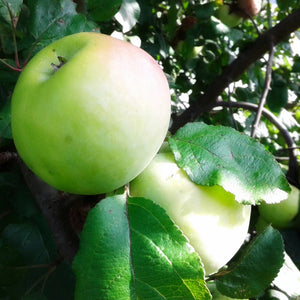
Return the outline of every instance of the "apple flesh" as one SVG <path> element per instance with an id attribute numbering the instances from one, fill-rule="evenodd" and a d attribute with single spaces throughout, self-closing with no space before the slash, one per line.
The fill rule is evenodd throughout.
<path id="1" fill-rule="evenodd" d="M 293 219 L 294 219 L 299 212 L 299 204 L 300 206 L 299 193 L 300 195 L 299 189 L 291 185 L 291 191 L 289 194 L 287 199 L 275 204 L 268 204 L 263 201 L 259 207 L 258 206 L 260 215 L 264 220 L 272 224 L 275 228 L 282 229 L 288 227 Z"/>
<path id="2" fill-rule="evenodd" d="M 152 161 L 144 171 L 130 183 L 130 196 L 141 197 L 150 199 L 165 209 L 169 216 L 189 240 L 191 244 L 199 254 L 205 267 L 206 273 L 210 274 L 216 271 L 227 263 L 234 255 L 243 243 L 247 235 L 249 225 L 251 210 L 251 206 L 241 204 L 235 201 L 234 195 L 226 191 L 220 186 L 214 186 L 210 187 L 197 185 L 190 180 L 184 171 L 179 168 L 175 162 L 172 153 L 163 152 L 156 155 Z"/>
<path id="3" fill-rule="evenodd" d="M 168 83 L 162 70 L 153 58 L 143 50 L 123 41 L 98 33 L 79 33 L 62 38 L 42 50 L 30 61 L 21 74 L 13 93 L 11 119 L 14 141 L 19 154 L 30 169 L 49 184 L 62 191 L 79 194 L 97 194 L 112 191 L 127 183 L 139 174 L 150 162 L 157 152 L 166 135 L 170 118 L 170 96 Z"/>

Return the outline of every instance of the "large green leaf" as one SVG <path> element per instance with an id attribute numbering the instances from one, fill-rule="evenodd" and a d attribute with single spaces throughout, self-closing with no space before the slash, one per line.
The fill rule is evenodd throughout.
<path id="1" fill-rule="evenodd" d="M 23 0 L 0 0 L 0 17 L 2 17 L 6 22 L 10 24 L 12 21 L 13 18 L 14 24 L 15 26 L 17 22 L 17 19 L 21 10 L 21 5 L 22 7 Z"/>
<path id="2" fill-rule="evenodd" d="M 35 0 L 29 0 L 28 4 L 30 11 L 29 27 L 28 29 L 35 39 L 39 39 L 38 48 L 41 48 L 58 39 L 70 34 L 85 31 L 92 31 L 96 26 L 93 22 L 88 22 L 84 16 L 77 13 L 75 9 L 75 3 L 68 0 L 45 0 L 41 1 Z"/>
<path id="3" fill-rule="evenodd" d="M 210 299 L 209 293 L 205 285 L 203 269 L 199 257 L 176 226 L 172 222 L 161 207 L 157 206 L 152 201 L 141 198 L 126 198 L 125 194 L 104 199 L 90 211 L 81 236 L 80 248 L 73 262 L 73 267 L 76 277 L 75 299 L 200 299 Z"/>
<path id="4" fill-rule="evenodd" d="M 105 0 L 88 0 L 87 3 L 87 9 L 91 17 L 96 21 L 106 21 L 112 18 L 118 11 L 122 3 L 122 0 L 109 0 L 111 1 Z"/>
<path id="5" fill-rule="evenodd" d="M 235 195 L 237 201 L 251 204 L 255 204 L 263 199 L 268 203 L 274 203 L 285 199 L 290 188 L 280 167 L 273 157 L 264 148 L 260 143 L 246 135 L 240 133 L 229 127 L 217 126 L 211 126 L 201 123 L 188 123 L 173 136 L 168 140 L 175 157 L 177 163 L 187 174 L 193 182 L 202 185 L 220 185 L 226 190 Z"/>
<path id="6" fill-rule="evenodd" d="M 282 238 L 279 232 L 270 226 L 268 226 L 263 232 L 253 239 L 253 240 L 244 251 L 230 269 L 224 272 L 228 273 L 216 279 L 216 287 L 221 293 L 229 297 L 240 298 L 253 298 L 260 295 L 272 282 L 278 273 L 283 264 L 284 258 L 284 247 Z"/>

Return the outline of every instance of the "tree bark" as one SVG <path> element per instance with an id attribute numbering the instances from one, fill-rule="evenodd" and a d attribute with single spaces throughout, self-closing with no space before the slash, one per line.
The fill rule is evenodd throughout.
<path id="1" fill-rule="evenodd" d="M 239 79 L 239 78 L 249 67 L 253 63 L 262 57 L 266 53 L 269 51 L 271 45 L 275 46 L 286 39 L 300 27 L 300 9 L 298 9 L 275 26 L 264 33 L 260 36 L 242 52 L 238 56 L 232 63 L 225 68 L 221 75 L 217 77 L 203 94 L 194 102 L 180 115 L 174 115 L 172 125 L 170 129 L 171 133 L 175 133 L 178 129 L 187 123 L 193 121 L 203 113 L 211 110 L 215 105 L 219 96 L 229 84 Z"/>

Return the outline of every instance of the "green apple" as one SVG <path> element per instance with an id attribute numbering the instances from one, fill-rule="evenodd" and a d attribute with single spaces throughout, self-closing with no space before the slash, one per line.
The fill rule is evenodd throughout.
<path id="1" fill-rule="evenodd" d="M 242 19 L 243 18 L 234 12 L 231 12 L 230 6 L 226 4 L 224 4 L 219 7 L 217 11 L 217 16 L 222 22 L 223 23 L 229 27 L 234 27 L 241 23 Z"/>
<path id="2" fill-rule="evenodd" d="M 127 183 L 139 174 L 150 162 L 163 142 L 169 125 L 170 115 L 170 96 L 168 83 L 162 70 L 153 58 L 143 50 L 123 41 L 102 34 L 85 32 L 67 36 L 51 44 L 42 50 L 30 61 L 21 74 L 13 93 L 11 119 L 14 141 L 19 154 L 30 169 L 49 184 L 62 191 L 79 194 L 97 194 L 111 191 Z"/>
<path id="3" fill-rule="evenodd" d="M 287 199 L 275 204 L 268 204 L 263 201 L 259 207 L 258 206 L 260 215 L 266 221 L 271 223 L 274 227 L 279 228 L 285 228 L 289 226 L 294 217 L 298 214 L 299 210 L 299 189 L 291 185 L 291 191 L 289 194 Z"/>
<path id="4" fill-rule="evenodd" d="M 234 255 L 243 243 L 247 235 L 251 211 L 251 206 L 241 204 L 235 201 L 234 195 L 226 191 L 220 186 L 201 186 L 194 183 L 190 180 L 184 171 L 177 166 L 172 153 L 162 152 L 164 153 L 158 153 L 152 161 L 144 171 L 129 184 L 129 191 L 131 196 L 142 197 L 150 199 L 165 209 L 167 213 L 174 222 L 181 230 L 189 240 L 194 249 L 199 253 L 205 268 L 207 274 L 213 273 L 226 264 Z"/>

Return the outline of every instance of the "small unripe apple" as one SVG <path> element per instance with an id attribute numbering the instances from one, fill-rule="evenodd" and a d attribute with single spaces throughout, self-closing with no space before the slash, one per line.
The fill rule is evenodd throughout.
<path id="1" fill-rule="evenodd" d="M 12 131 L 16 147 L 21 157 L 30 169 L 49 184 L 62 191 L 79 194 L 97 194 L 109 192 L 127 183 L 135 177 L 149 164 L 161 145 L 167 132 L 170 118 L 170 96 L 168 83 L 162 70 L 152 57 L 143 50 L 123 41 L 98 33 L 78 33 L 60 39 L 41 50 L 28 64 L 20 76 L 13 94 L 11 115 Z"/>
<path id="2" fill-rule="evenodd" d="M 155 157 L 145 170 L 131 182 L 129 187 L 131 196 L 142 197 L 150 199 L 165 209 L 168 215 L 181 230 L 185 236 L 189 239 L 190 243 L 199 254 L 204 265 L 207 274 L 213 273 L 226 264 L 234 255 L 243 243 L 247 235 L 251 211 L 251 206 L 241 204 L 235 201 L 234 195 L 226 191 L 220 186 L 201 186 L 192 182 L 183 170 L 178 167 L 174 160 L 173 154 L 169 152 L 164 152 L 156 155 Z"/>
<path id="3" fill-rule="evenodd" d="M 296 216 L 299 212 L 299 189 L 291 185 L 291 191 L 289 194 L 287 199 L 275 204 L 268 204 L 263 201 L 259 207 L 259 212 L 262 218 L 268 222 L 270 222 L 274 227 L 279 228 L 285 228 L 289 226 L 291 222 Z"/>
<path id="4" fill-rule="evenodd" d="M 243 18 L 234 12 L 232 11 L 230 5 L 224 4 L 219 7 L 217 11 L 217 17 L 226 25 L 230 27 L 234 27 L 241 23 L 242 19 Z"/>
<path id="5" fill-rule="evenodd" d="M 237 4 L 240 9 L 248 16 L 253 17 L 257 15 L 261 9 L 261 0 L 238 0 Z"/>

